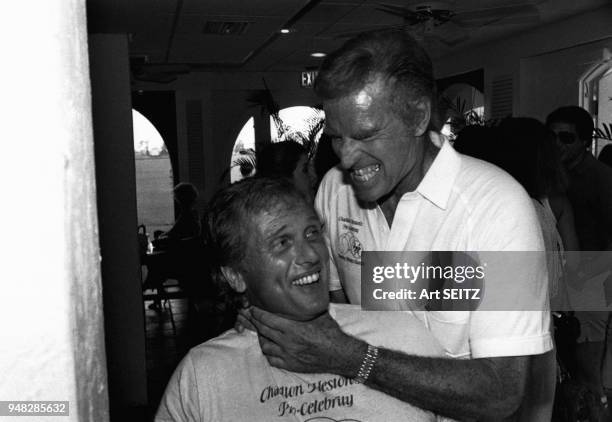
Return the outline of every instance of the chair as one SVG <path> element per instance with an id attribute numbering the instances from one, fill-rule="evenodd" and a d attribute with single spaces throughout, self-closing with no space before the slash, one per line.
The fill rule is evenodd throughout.
<path id="1" fill-rule="evenodd" d="M 182 239 L 166 239 L 163 250 L 155 250 L 145 256 L 143 262 L 147 267 L 148 271 L 147 278 L 143 285 L 143 300 L 154 300 L 153 306 L 160 311 L 166 308 L 172 313 L 169 299 L 187 298 L 189 307 L 193 306 L 193 302 L 200 283 L 205 277 L 206 271 L 206 266 L 202 264 L 204 256 L 204 245 L 200 236 Z M 148 289 L 155 292 L 147 293 Z"/>

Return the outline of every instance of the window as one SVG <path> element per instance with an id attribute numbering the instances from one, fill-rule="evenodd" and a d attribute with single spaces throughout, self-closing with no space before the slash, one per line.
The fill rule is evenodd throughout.
<path id="1" fill-rule="evenodd" d="M 281 142 L 289 139 L 299 142 L 315 151 L 323 129 L 324 112 L 319 109 L 303 106 L 295 106 L 280 110 L 278 118 L 270 117 L 270 128 L 271 142 Z M 250 117 L 237 136 L 231 158 L 230 179 L 232 183 L 254 174 L 256 165 L 255 160 L 255 137 L 254 118 Z"/>
<path id="2" fill-rule="evenodd" d="M 452 141 L 464 126 L 478 124 L 484 124 L 484 97 L 481 91 L 466 83 L 454 83 L 446 88 L 443 93 L 441 107 L 445 112 L 445 123 L 441 131 L 445 135 Z"/>
<path id="3" fill-rule="evenodd" d="M 593 155 L 597 156 L 603 147 L 607 144 L 611 143 L 612 121 L 612 54 L 609 49 L 604 48 L 603 53 L 603 59 L 594 65 L 586 72 L 581 76 L 579 83 L 579 104 L 588 111 L 593 117 L 596 130 L 596 134 L 593 141 L 592 148 Z"/>

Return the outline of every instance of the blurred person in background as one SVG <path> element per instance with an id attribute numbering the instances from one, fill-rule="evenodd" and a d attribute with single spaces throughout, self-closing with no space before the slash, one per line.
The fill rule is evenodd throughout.
<path id="1" fill-rule="evenodd" d="M 198 195 L 196 188 L 190 183 L 178 183 L 173 190 L 174 201 L 177 205 L 179 214 L 171 229 L 166 232 L 156 232 L 153 242 L 154 253 L 146 255 L 144 263 L 147 267 L 147 275 L 143 285 L 143 290 L 156 289 L 158 293 L 167 279 L 172 278 L 178 279 L 187 273 L 191 272 L 189 256 L 201 246 L 198 244 L 201 230 L 200 218 L 195 206 Z M 158 295 L 148 308 L 161 310 L 161 300 Z"/>
<path id="2" fill-rule="evenodd" d="M 585 109 L 577 106 L 565 106 L 557 109 L 548 115 L 545 123 L 556 134 L 556 142 L 562 152 L 562 160 L 569 177 L 569 183 L 567 194 L 574 210 L 575 224 L 580 251 L 612 251 L 612 168 L 597 160 L 590 151 L 594 127 L 593 119 Z M 607 399 L 603 388 L 602 371 L 610 371 L 612 368 L 602 369 L 607 342 L 609 352 L 612 340 L 610 334 L 610 313 L 605 311 L 581 311 L 575 313 L 580 323 L 580 335 L 577 346 L 578 374 L 581 381 L 587 384 L 593 393 L 600 397 L 603 406 L 607 406 Z M 582 284 L 605 272 L 610 270 L 609 254 L 600 253 L 598 258 L 584 263 L 572 277 L 572 282 Z M 610 286 L 610 274 L 603 286 Z"/>
<path id="3" fill-rule="evenodd" d="M 302 193 L 309 203 L 313 203 L 317 180 L 315 169 L 306 149 L 300 144 L 294 141 L 289 140 L 287 141 L 279 142 L 266 145 L 258 156 L 257 161 L 257 176 L 272 177 L 285 177 L 291 180 L 298 190 Z"/>

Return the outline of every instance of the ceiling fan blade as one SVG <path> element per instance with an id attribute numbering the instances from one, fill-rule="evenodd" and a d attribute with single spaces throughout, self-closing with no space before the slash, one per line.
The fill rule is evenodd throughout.
<path id="1" fill-rule="evenodd" d="M 386 13 L 398 16 L 405 18 L 415 18 L 416 14 L 415 12 L 408 9 L 404 7 L 390 4 L 383 3 L 379 3 L 375 9 Z"/>
<path id="2" fill-rule="evenodd" d="M 453 22 L 458 26 L 464 28 L 479 28 L 495 24 L 499 22 L 506 25 L 511 24 L 529 24 L 541 22 L 538 16 L 527 17 L 529 16 L 510 16 L 506 17 L 492 18 L 487 20 L 475 21 L 464 21 L 460 19 L 453 19 Z"/>
<path id="3" fill-rule="evenodd" d="M 493 8 L 464 11 L 458 11 L 453 18 L 453 21 L 459 25 L 478 25 L 480 26 L 511 18 L 539 19 L 539 11 L 537 7 L 531 4 L 525 4 L 523 5 L 505 6 Z"/>
<path id="4" fill-rule="evenodd" d="M 403 24 L 399 24 L 395 25 L 390 25 L 380 26 L 366 27 L 362 29 L 349 31 L 345 31 L 334 33 L 329 34 L 332 38 L 337 39 L 341 39 L 350 38 L 358 35 L 362 33 L 383 28 L 388 29 L 395 29 L 399 30 L 403 29 L 407 26 Z"/>
<path id="5" fill-rule="evenodd" d="M 445 23 L 434 28 L 432 35 L 433 35 L 439 38 L 441 42 L 450 47 L 455 46 L 466 41 L 470 38 L 470 33 L 464 28 L 460 26 L 455 24 L 453 20 Z"/>
<path id="6" fill-rule="evenodd" d="M 450 38 L 444 37 L 434 34 L 433 34 L 428 36 L 433 39 L 434 39 L 448 47 L 454 47 L 466 41 L 471 38 L 466 34 L 462 36 L 455 38 Z"/>
<path id="7" fill-rule="evenodd" d="M 489 25 L 493 24 L 502 20 L 504 18 L 493 18 L 486 20 L 465 20 L 465 21 L 460 18 L 455 18 L 451 21 L 459 27 L 466 29 L 474 28 L 478 28 Z"/>

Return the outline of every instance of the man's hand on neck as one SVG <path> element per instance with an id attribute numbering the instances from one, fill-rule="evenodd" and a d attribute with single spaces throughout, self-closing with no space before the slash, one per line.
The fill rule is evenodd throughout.
<path id="1" fill-rule="evenodd" d="M 325 373 L 329 372 L 351 378 L 356 375 L 367 349 L 366 343 L 348 335 L 343 332 L 336 321 L 326 312 L 308 321 L 299 321 L 291 320 L 256 307 L 251 307 L 249 314 L 251 323 L 256 327 L 262 352 L 272 366 L 293 372 L 304 373 Z"/>

